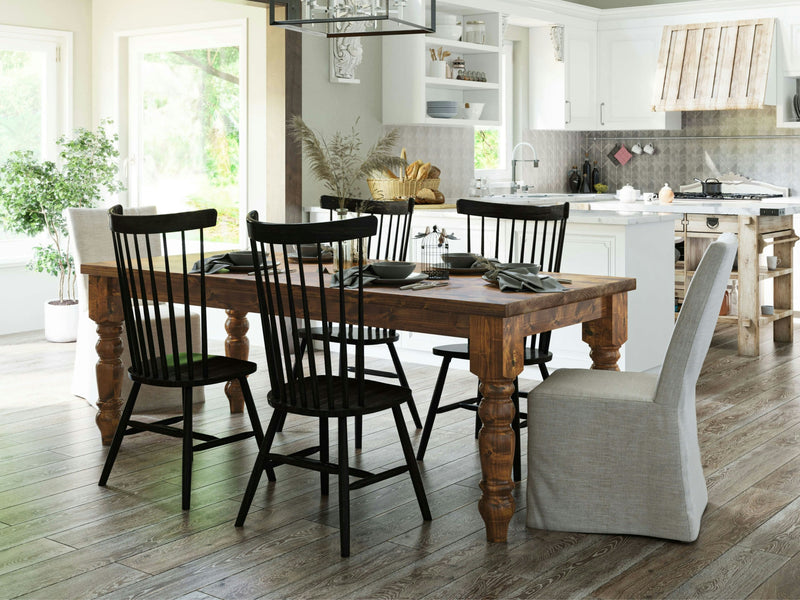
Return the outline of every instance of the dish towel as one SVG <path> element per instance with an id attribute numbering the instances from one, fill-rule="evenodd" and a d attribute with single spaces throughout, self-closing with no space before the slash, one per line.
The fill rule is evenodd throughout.
<path id="1" fill-rule="evenodd" d="M 527 291 L 540 293 L 549 292 L 561 292 L 566 290 L 555 278 L 548 275 L 538 275 L 539 265 L 509 264 L 498 264 L 495 268 L 483 276 L 484 279 L 497 283 L 501 291 L 508 292 Z"/>
<path id="2" fill-rule="evenodd" d="M 358 289 L 358 281 L 359 267 L 355 266 L 345 270 L 343 274 L 344 287 L 350 289 Z M 379 278 L 372 270 L 370 265 L 363 270 L 363 285 L 366 286 Z M 332 274 L 330 287 L 339 287 L 339 272 L 337 271 Z"/>

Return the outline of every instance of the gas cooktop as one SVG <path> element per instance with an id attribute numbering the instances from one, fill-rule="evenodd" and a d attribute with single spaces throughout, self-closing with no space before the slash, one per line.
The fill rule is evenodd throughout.
<path id="1" fill-rule="evenodd" d="M 745 200 L 760 201 L 765 199 L 782 197 L 782 195 L 777 193 L 729 193 L 725 192 L 715 195 L 711 195 L 700 192 L 675 192 L 674 197 L 678 200 Z"/>

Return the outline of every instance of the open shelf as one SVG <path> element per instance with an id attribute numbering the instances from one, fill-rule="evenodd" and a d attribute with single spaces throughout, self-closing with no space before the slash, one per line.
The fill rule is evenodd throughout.
<path id="1" fill-rule="evenodd" d="M 764 268 L 759 268 L 759 280 L 762 281 L 785 275 L 788 275 L 792 273 L 792 268 L 779 268 L 771 271 Z M 730 275 L 730 279 L 738 279 L 738 272 L 732 271 Z M 695 273 L 695 271 L 686 271 L 687 278 L 691 278 Z"/>
<path id="2" fill-rule="evenodd" d="M 445 50 L 451 51 L 451 53 L 463 55 L 484 54 L 492 53 L 496 54 L 500 52 L 500 47 L 487 44 L 479 44 L 440 38 L 429 36 L 425 37 L 427 47 L 434 48 L 442 47 Z"/>
<path id="3" fill-rule="evenodd" d="M 490 82 L 468 81 L 435 77 L 425 77 L 426 86 L 433 88 L 457 90 L 499 90 L 499 84 Z"/>

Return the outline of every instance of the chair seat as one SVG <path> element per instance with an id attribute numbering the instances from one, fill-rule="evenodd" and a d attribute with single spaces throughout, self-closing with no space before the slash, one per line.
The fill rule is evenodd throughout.
<path id="1" fill-rule="evenodd" d="M 250 375 L 258 370 L 256 364 L 248 361 L 224 356 L 208 355 L 207 377 L 203 375 L 203 371 L 200 354 L 194 354 L 193 376 L 189 377 L 189 365 L 183 352 L 179 357 L 179 373 L 177 373 L 168 358 L 169 369 L 167 378 L 161 378 L 135 373 L 132 368 L 128 371 L 130 380 L 140 382 L 145 384 L 163 387 L 193 387 L 225 382 L 229 380 Z"/>
<path id="2" fill-rule="evenodd" d="M 433 348 L 432 353 L 437 356 L 468 360 L 469 358 L 468 344 L 464 343 L 456 343 L 447 345 L 437 346 Z M 551 352 L 543 352 L 536 348 L 525 347 L 524 365 L 531 365 L 549 362 L 553 356 Z"/>
<path id="3" fill-rule="evenodd" d="M 331 387 L 334 393 L 332 400 L 329 405 L 328 385 L 319 385 L 319 408 L 312 406 L 310 376 L 302 380 L 308 383 L 306 388 L 309 395 L 309 406 L 305 407 L 281 401 L 272 390 L 268 394 L 268 402 L 274 408 L 284 410 L 289 413 L 305 415 L 305 416 L 344 417 L 363 415 L 389 409 L 407 402 L 411 397 L 411 390 L 405 387 L 369 380 L 361 382 L 364 388 L 364 406 L 356 406 L 359 382 L 352 378 L 347 378 L 350 406 L 345 407 L 341 387 L 342 377 L 333 377 Z"/>
<path id="4" fill-rule="evenodd" d="M 394 343 L 399 341 L 399 335 L 396 330 L 372 327 L 364 327 L 364 345 L 377 345 L 381 344 Z M 311 329 L 312 340 L 323 340 L 323 331 L 321 327 L 315 327 Z M 349 329 L 345 331 L 347 344 L 353 344 L 358 343 L 357 335 Z M 332 338 L 338 338 L 339 334 L 338 326 L 332 327 Z M 306 333 L 304 329 L 297 332 L 301 337 L 305 337 Z"/>

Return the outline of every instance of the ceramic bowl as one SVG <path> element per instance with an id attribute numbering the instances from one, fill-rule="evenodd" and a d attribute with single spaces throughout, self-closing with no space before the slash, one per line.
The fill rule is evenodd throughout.
<path id="1" fill-rule="evenodd" d="M 470 253 L 448 253 L 441 256 L 442 260 L 451 268 L 470 268 L 478 257 L 477 255 Z"/>
<path id="2" fill-rule="evenodd" d="M 414 270 L 416 266 L 415 262 L 393 261 L 379 261 L 371 264 L 371 270 L 379 277 L 383 279 L 401 279 L 410 275 Z"/>

